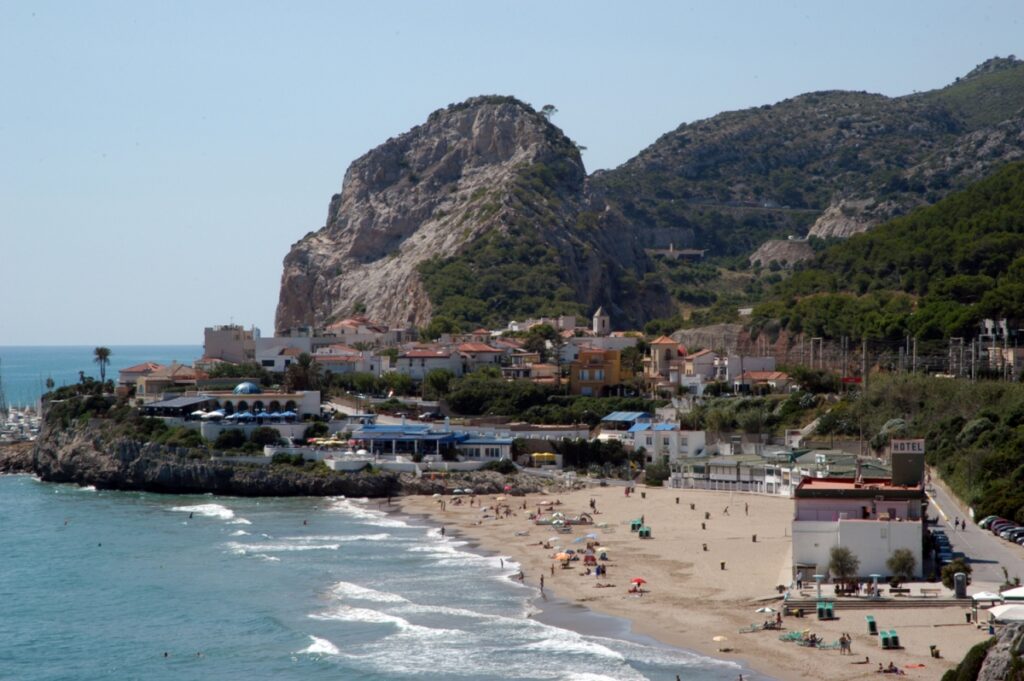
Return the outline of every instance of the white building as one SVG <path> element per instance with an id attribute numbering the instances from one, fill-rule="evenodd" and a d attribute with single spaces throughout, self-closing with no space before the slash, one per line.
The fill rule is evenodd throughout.
<path id="1" fill-rule="evenodd" d="M 669 463 L 674 463 L 683 458 L 696 457 L 703 453 L 706 443 L 706 431 L 695 431 L 681 430 L 677 424 L 669 423 L 654 423 L 646 422 L 634 424 L 627 432 L 632 436 L 631 447 L 634 451 L 644 447 L 648 463 L 655 463 L 667 456 Z"/>
<path id="2" fill-rule="evenodd" d="M 416 381 L 422 381 L 429 372 L 434 369 L 446 369 L 456 376 L 463 376 L 463 366 L 462 357 L 457 349 L 433 347 L 421 347 L 411 349 L 399 354 L 393 370 L 406 375 Z"/>
<path id="3" fill-rule="evenodd" d="M 343 344 L 336 344 L 318 348 L 312 357 L 325 369 L 335 374 L 362 373 L 368 373 L 378 377 L 384 373 L 390 370 L 390 358 L 386 355 L 378 355 L 370 351 L 361 351 Z"/>
<path id="4" fill-rule="evenodd" d="M 806 576 L 827 573 L 832 546 L 847 547 L 859 559 L 859 577 L 874 573 L 890 575 L 886 562 L 896 549 L 908 549 L 915 558 L 915 576 L 922 576 L 925 495 L 923 485 L 898 485 L 888 478 L 868 478 L 860 480 L 845 478 L 805 478 L 795 489 L 795 513 L 792 525 L 792 557 L 794 568 Z"/>
<path id="5" fill-rule="evenodd" d="M 611 333 L 610 321 L 610 317 L 603 307 L 604 306 L 599 306 L 592 319 L 592 331 L 595 336 L 607 336 Z"/>

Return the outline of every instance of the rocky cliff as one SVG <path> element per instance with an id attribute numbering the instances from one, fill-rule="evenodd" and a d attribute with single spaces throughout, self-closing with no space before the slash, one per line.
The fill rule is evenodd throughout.
<path id="1" fill-rule="evenodd" d="M 593 184 L 648 243 L 670 236 L 678 246 L 708 249 L 717 254 L 750 254 L 765 239 L 793 234 L 844 238 L 937 199 L 976 180 L 1005 163 L 1024 155 L 1024 63 L 1012 57 L 990 60 L 943 89 L 895 98 L 862 92 L 826 91 L 805 94 L 771 105 L 722 114 L 676 128 L 616 170 L 595 174 Z M 681 240 L 687 226 L 692 236 L 689 241 Z"/>
<path id="2" fill-rule="evenodd" d="M 704 250 L 707 256 L 749 256 L 768 240 L 793 236 L 848 237 L 962 188 L 1009 161 L 1024 157 L 1024 63 L 1012 57 L 988 61 L 945 88 L 901 97 L 846 91 L 816 92 L 679 126 L 618 168 L 586 176 L 576 146 L 545 116 L 512 97 L 477 97 L 432 113 L 428 121 L 370 151 L 349 167 L 340 193 L 331 198 L 325 225 L 297 242 L 285 259 L 276 323 L 278 331 L 296 325 L 323 324 L 358 311 L 394 325 L 421 324 L 438 314 L 471 324 L 498 323 L 517 317 L 562 312 L 589 314 L 599 303 L 607 307 L 619 327 L 674 313 L 689 298 L 685 272 L 672 277 L 646 253 L 671 247 Z M 811 250 L 786 248 L 786 262 L 809 257 Z"/>
<path id="3" fill-rule="evenodd" d="M 106 428 L 100 422 L 61 429 L 47 429 L 36 443 L 32 456 L 31 471 L 45 481 L 93 485 L 100 489 L 133 490 L 168 493 L 209 493 L 237 496 L 324 496 L 380 497 L 399 494 L 401 490 L 398 476 L 394 474 L 315 475 L 290 466 L 257 466 L 212 462 L 209 457 L 188 449 L 141 443 L 125 438 L 110 438 Z"/>
<path id="4" fill-rule="evenodd" d="M 993 646 L 989 648 L 977 677 L 977 681 L 1016 681 L 1024 678 L 1024 671 L 1021 658 L 1024 654 L 1024 623 L 1011 623 L 1002 628 Z"/>
<path id="5" fill-rule="evenodd" d="M 331 198 L 325 226 L 296 243 L 285 259 L 276 323 L 277 330 L 304 324 L 324 324 L 358 310 L 392 325 L 423 324 L 431 318 L 442 292 L 429 297 L 420 269 L 428 261 L 443 261 L 485 238 L 514 239 L 538 248 L 551 247 L 534 257 L 538 261 L 552 255 L 560 270 L 558 281 L 572 287 L 575 301 L 602 287 L 601 263 L 583 253 L 583 242 L 570 233 L 584 202 L 585 174 L 577 147 L 543 115 L 511 97 L 478 97 L 433 113 L 426 123 L 390 140 L 355 161 L 346 172 L 341 192 Z"/>

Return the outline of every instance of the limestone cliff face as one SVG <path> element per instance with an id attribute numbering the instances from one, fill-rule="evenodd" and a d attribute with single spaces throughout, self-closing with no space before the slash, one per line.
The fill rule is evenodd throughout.
<path id="1" fill-rule="evenodd" d="M 360 304 L 372 318 L 394 325 L 423 324 L 431 317 L 431 305 L 416 269 L 426 259 L 453 255 L 473 239 L 492 230 L 504 231 L 515 218 L 514 192 L 523 192 L 520 180 L 532 166 L 557 164 L 560 169 L 555 192 L 560 195 L 554 210 L 568 220 L 582 198 L 585 173 L 575 146 L 544 117 L 523 103 L 508 97 L 478 97 L 433 113 L 426 123 L 386 142 L 353 162 L 345 175 L 341 192 L 331 198 L 325 226 L 295 243 L 285 259 L 276 322 L 278 331 L 297 325 L 326 323 L 349 314 Z"/>

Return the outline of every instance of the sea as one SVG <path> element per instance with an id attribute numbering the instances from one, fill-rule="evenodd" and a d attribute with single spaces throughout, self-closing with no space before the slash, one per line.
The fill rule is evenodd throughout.
<path id="1" fill-rule="evenodd" d="M 28 475 L 0 476 L 0 680 L 337 679 L 371 681 L 418 679 L 603 681 L 608 680 L 703 680 L 768 679 L 734 663 L 667 646 L 633 632 L 627 622 L 540 594 L 533 574 L 523 584 L 512 578 L 521 568 L 510 556 L 485 555 L 460 537 L 446 536 L 426 519 L 395 514 L 375 500 L 336 498 L 248 498 L 120 492 L 41 482 Z M 91 346 L 42 348 L 0 347 L 5 388 L 11 404 L 34 402 L 43 390 L 39 377 L 52 376 L 58 385 L 76 381 L 79 369 L 96 376 Z M 108 377 L 121 367 L 145 361 L 190 361 L 201 353 L 199 346 L 113 346 Z"/>
<path id="2" fill-rule="evenodd" d="M 44 392 L 46 379 L 51 377 L 57 387 L 79 382 L 79 371 L 99 380 L 99 367 L 94 361 L 94 346 L 0 346 L 0 379 L 9 406 L 33 406 Z M 121 346 L 115 345 L 111 348 L 110 363 L 106 369 L 107 378 L 116 380 L 120 369 L 148 361 L 166 365 L 174 361 L 189 364 L 202 356 L 202 345 L 161 345 Z"/>
<path id="3" fill-rule="evenodd" d="M 720 661 L 631 634 L 627 622 L 552 599 L 544 602 L 535 586 L 512 579 L 520 567 L 507 556 L 487 556 L 422 520 L 387 513 L 374 501 L 340 498 L 235 498 L 104 491 L 71 485 L 43 483 L 28 475 L 0 476 L 0 678 L 24 680 L 345 679 L 376 681 L 407 679 L 504 679 L 581 681 L 702 679 L 706 680 L 765 679 L 730 661 Z"/>

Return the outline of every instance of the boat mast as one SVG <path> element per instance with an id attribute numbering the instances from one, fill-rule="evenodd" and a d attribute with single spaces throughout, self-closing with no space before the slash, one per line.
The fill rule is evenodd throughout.
<path id="1" fill-rule="evenodd" d="M 2 359 L 0 359 L 0 419 L 6 420 L 9 414 L 9 409 L 5 394 L 3 385 L 2 366 Z"/>

